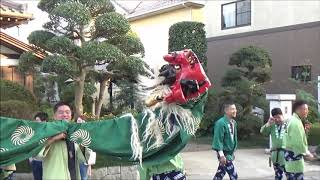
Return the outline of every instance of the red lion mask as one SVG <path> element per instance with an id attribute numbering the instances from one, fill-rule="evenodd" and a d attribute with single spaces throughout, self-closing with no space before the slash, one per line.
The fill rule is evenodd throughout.
<path id="1" fill-rule="evenodd" d="M 198 97 L 202 94 L 206 92 L 211 86 L 211 82 L 206 75 L 198 58 L 194 52 L 189 49 L 185 49 L 187 50 L 172 52 L 164 56 L 164 60 L 170 63 L 164 66 L 160 69 L 160 76 L 166 77 L 162 84 L 166 84 L 170 85 L 171 93 L 163 98 L 167 103 L 176 103 L 185 104 L 189 100 L 194 99 Z"/>

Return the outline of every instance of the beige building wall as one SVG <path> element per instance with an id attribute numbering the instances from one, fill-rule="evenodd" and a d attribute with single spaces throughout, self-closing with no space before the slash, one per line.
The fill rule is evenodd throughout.
<path id="1" fill-rule="evenodd" d="M 178 22 L 185 21 L 198 21 L 203 22 L 204 17 L 203 16 L 203 10 L 200 8 L 185 7 L 180 9 L 148 17 L 142 19 L 134 20 L 130 22 L 132 30 L 137 33 L 143 44 L 145 49 L 145 56 L 144 60 L 153 68 L 157 69 L 160 68 L 163 63 L 162 56 L 168 53 L 168 48 L 169 30 L 170 26 Z"/>
<path id="2" fill-rule="evenodd" d="M 311 22 L 320 21 L 320 0 L 287 0 L 283 1 L 269 0 L 251 0 L 251 25 L 247 26 L 221 30 L 221 5 L 227 3 L 232 2 L 236 2 L 234 0 L 211 1 L 209 0 L 205 2 L 204 13 L 205 21 L 206 25 L 207 37 L 211 37 L 227 35 L 260 30 L 279 27 Z"/>

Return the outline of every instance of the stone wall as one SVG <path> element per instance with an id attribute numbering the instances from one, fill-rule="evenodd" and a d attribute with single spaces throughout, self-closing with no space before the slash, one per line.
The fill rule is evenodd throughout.
<path id="1" fill-rule="evenodd" d="M 105 167 L 97 169 L 93 169 L 92 172 L 92 176 L 88 178 L 90 179 L 88 180 L 139 180 L 139 175 L 137 170 L 137 166 L 114 166 L 112 167 Z"/>
<path id="2" fill-rule="evenodd" d="M 92 176 L 91 176 L 87 179 L 92 180 L 140 180 L 139 175 L 137 170 L 137 166 L 115 166 L 111 167 L 105 167 L 97 169 L 92 169 Z M 14 175 L 14 179 L 17 180 L 33 180 L 33 178 L 32 173 L 15 173 Z"/>

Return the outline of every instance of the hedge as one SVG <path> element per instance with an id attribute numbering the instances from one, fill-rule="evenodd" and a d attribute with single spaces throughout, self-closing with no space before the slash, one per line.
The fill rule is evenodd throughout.
<path id="1" fill-rule="evenodd" d="M 36 110 L 36 108 L 34 104 L 31 104 L 23 101 L 15 100 L 10 100 L 6 101 L 0 101 L 0 116 L 10 117 L 13 118 L 28 119 L 32 119 L 34 114 Z"/>
<path id="2" fill-rule="evenodd" d="M 169 52 L 175 51 L 179 51 L 185 49 L 192 49 L 196 54 L 205 67 L 207 63 L 207 58 L 206 54 L 207 50 L 206 33 L 204 29 L 204 24 L 199 22 L 185 21 L 182 22 L 179 22 L 171 26 L 169 30 L 169 46 L 168 48 Z"/>
<path id="3" fill-rule="evenodd" d="M 36 104 L 36 100 L 32 93 L 23 86 L 15 82 L 10 81 L 6 80 L 0 80 L 0 93 L 1 101 L 15 100 L 24 101 L 28 103 L 33 105 Z"/>
<path id="4" fill-rule="evenodd" d="M 311 145 L 315 145 L 313 146 L 320 145 L 320 123 L 313 123 L 308 135 L 308 144 Z"/>

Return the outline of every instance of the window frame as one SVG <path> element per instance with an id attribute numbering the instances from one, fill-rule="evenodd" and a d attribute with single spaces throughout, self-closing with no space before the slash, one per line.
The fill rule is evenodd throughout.
<path id="1" fill-rule="evenodd" d="M 297 81 L 305 82 L 309 82 L 312 81 L 312 65 L 308 64 L 303 64 L 305 65 L 297 65 L 291 66 L 291 78 Z M 304 79 L 300 77 L 297 80 L 294 75 L 297 75 L 292 73 L 295 73 L 293 72 L 296 67 L 296 69 L 299 68 L 305 68 L 303 67 L 310 69 L 309 72 L 310 73 L 309 78 Z M 299 76 L 301 76 L 301 73 L 303 73 L 303 70 L 301 71 Z"/>
<path id="2" fill-rule="evenodd" d="M 237 3 L 245 1 L 249 1 L 247 0 L 236 0 L 238 1 L 228 2 L 230 3 L 221 4 L 221 30 L 231 29 L 240 27 L 249 26 L 251 25 L 252 15 L 252 9 L 251 11 L 252 7 L 251 0 L 249 0 L 250 4 L 250 11 L 246 11 L 249 12 L 250 12 L 250 22 L 246 24 L 237 25 L 237 15 L 239 14 L 243 14 L 245 12 L 239 13 L 238 14 L 237 8 Z M 235 4 L 235 26 L 227 27 L 223 27 L 224 20 L 223 11 L 223 6 L 228 5 L 230 4 Z"/>

